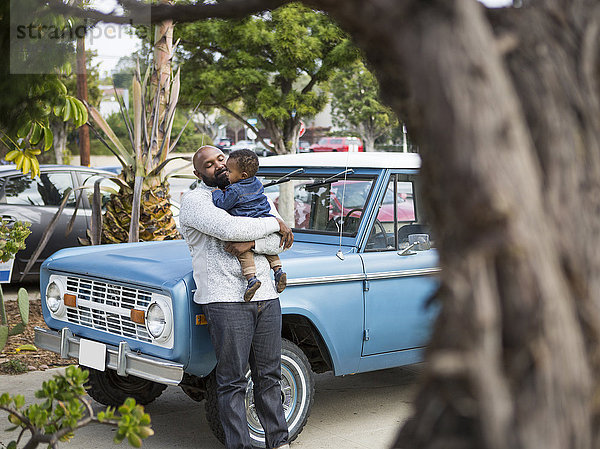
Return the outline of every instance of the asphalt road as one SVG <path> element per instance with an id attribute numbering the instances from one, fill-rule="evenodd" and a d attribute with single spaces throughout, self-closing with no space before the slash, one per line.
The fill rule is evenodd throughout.
<path id="1" fill-rule="evenodd" d="M 422 366 L 404 367 L 342 377 L 336 377 L 329 373 L 316 376 L 316 395 L 311 415 L 304 430 L 292 444 L 293 449 L 367 449 L 389 448 L 401 423 L 409 416 L 418 376 L 422 371 Z M 155 435 L 144 441 L 143 446 L 148 449 L 180 448 L 185 449 L 224 449 L 209 430 L 204 411 L 204 403 L 197 403 L 190 399 L 177 387 L 169 387 L 156 401 L 146 407 L 146 411 L 151 415 Z M 16 376 L 0 376 L 0 392 L 22 392 L 28 401 L 32 400 L 36 389 L 59 369 L 55 369 L 43 372 L 33 372 Z M 105 425 L 92 424 L 79 430 L 70 443 L 61 443 L 60 447 L 72 449 L 86 449 L 97 447 L 111 447 L 112 436 L 115 430 Z M 16 437 L 17 433 L 6 433 L 5 429 L 9 426 L 5 412 L 0 411 L 0 442 L 6 444 Z M 99 412 L 103 407 L 94 402 L 94 409 Z"/>

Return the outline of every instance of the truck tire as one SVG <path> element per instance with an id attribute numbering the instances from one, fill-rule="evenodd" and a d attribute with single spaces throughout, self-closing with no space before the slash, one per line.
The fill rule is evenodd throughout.
<path id="1" fill-rule="evenodd" d="M 282 400 L 289 433 L 289 442 L 293 441 L 300 433 L 305 425 L 310 413 L 314 399 L 314 380 L 309 361 L 300 348 L 286 339 L 282 339 L 282 378 L 281 382 L 282 394 Z M 224 433 L 220 423 L 216 389 L 216 380 L 214 371 L 208 376 L 206 384 L 207 389 L 205 406 L 207 420 L 212 431 L 216 438 L 224 444 Z M 251 376 L 249 368 L 246 375 L 248 382 L 248 386 L 246 394 L 246 411 L 249 431 L 253 447 L 260 448 L 265 448 L 264 431 L 255 411 Z"/>
<path id="2" fill-rule="evenodd" d="M 86 384 L 87 392 L 92 398 L 103 405 L 116 406 L 120 406 L 129 397 L 133 397 L 138 404 L 145 405 L 150 403 L 160 396 L 168 385 L 161 384 L 130 375 L 124 377 L 119 375 L 113 370 L 100 371 L 90 368 L 80 367 L 89 371 L 89 376 Z"/>

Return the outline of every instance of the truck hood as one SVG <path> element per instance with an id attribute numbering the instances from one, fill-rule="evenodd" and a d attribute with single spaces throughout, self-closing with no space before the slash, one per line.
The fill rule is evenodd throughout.
<path id="1" fill-rule="evenodd" d="M 148 286 L 161 286 L 166 283 L 175 282 L 185 277 L 192 271 L 191 257 L 186 243 L 181 240 L 176 241 L 131 243 L 68 248 L 56 252 L 43 263 L 42 269 L 123 281 Z"/>
<path id="2" fill-rule="evenodd" d="M 104 245 L 85 247 L 66 248 L 55 253 L 44 262 L 43 269 L 115 280 L 155 287 L 174 283 L 184 278 L 191 278 L 192 270 L 191 257 L 186 243 L 182 240 L 176 241 L 150 242 Z M 292 272 L 288 271 L 288 276 L 298 275 L 298 264 L 306 265 L 307 260 L 335 255 L 337 248 L 329 245 L 299 242 L 295 242 L 292 248 L 281 255 L 286 271 L 288 266 Z"/>

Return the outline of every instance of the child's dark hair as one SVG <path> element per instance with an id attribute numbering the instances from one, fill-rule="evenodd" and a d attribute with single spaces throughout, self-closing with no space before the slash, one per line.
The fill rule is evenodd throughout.
<path id="1" fill-rule="evenodd" d="M 259 163 L 258 158 L 255 152 L 251 150 L 247 149 L 242 149 L 234 151 L 229 154 L 230 159 L 235 159 L 239 170 L 247 173 L 249 177 L 253 177 L 257 172 L 259 167 Z"/>

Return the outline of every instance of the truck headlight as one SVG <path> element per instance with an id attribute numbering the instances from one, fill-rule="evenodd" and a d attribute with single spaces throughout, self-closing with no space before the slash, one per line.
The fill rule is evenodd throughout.
<path id="1" fill-rule="evenodd" d="M 167 327 L 167 323 L 165 313 L 161 307 L 156 301 L 148 307 L 146 317 L 146 323 L 147 329 L 151 336 L 156 339 L 160 338 L 164 334 Z"/>
<path id="2" fill-rule="evenodd" d="M 51 282 L 48 286 L 46 292 L 46 303 L 50 311 L 54 313 L 57 313 L 59 309 L 62 304 L 62 293 L 60 288 L 56 282 Z"/>

